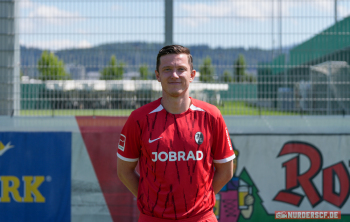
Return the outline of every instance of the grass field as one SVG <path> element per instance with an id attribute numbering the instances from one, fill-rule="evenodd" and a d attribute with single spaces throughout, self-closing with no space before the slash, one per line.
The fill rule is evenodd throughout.
<path id="1" fill-rule="evenodd" d="M 276 111 L 269 109 L 256 107 L 248 105 L 247 104 L 246 102 L 240 101 L 230 101 L 228 102 L 224 102 L 224 106 L 218 106 L 219 110 L 220 110 L 222 115 L 249 115 L 253 116 L 262 115 L 266 116 L 267 115 L 273 116 L 290 115 L 300 115 L 300 113 L 292 112 L 288 112 Z"/>
<path id="2" fill-rule="evenodd" d="M 76 109 L 66 110 L 61 109 L 57 110 L 21 110 L 20 113 L 21 116 L 129 116 L 133 109 L 94 109 L 96 110 L 90 109 Z M 277 116 L 286 115 L 300 115 L 300 113 L 286 112 L 277 111 L 261 108 L 250 106 L 243 102 L 236 102 L 238 101 L 233 102 L 224 102 L 224 106 L 218 106 L 219 110 L 221 111 L 222 115 L 248 115 L 252 116 L 263 115 L 273 115 Z"/>

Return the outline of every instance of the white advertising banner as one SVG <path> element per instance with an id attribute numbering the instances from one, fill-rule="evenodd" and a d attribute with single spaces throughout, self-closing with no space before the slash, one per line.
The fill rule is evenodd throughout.
<path id="1" fill-rule="evenodd" d="M 268 214 L 273 214 L 277 211 L 340 211 L 342 215 L 350 214 L 350 202 L 349 198 L 350 186 L 350 179 L 349 175 L 350 165 L 350 134 L 329 135 L 325 134 L 313 135 L 258 135 L 230 135 L 235 149 L 239 151 L 236 175 L 240 175 L 244 171 L 248 175 L 258 191 L 257 194 L 261 199 L 261 203 Z"/>

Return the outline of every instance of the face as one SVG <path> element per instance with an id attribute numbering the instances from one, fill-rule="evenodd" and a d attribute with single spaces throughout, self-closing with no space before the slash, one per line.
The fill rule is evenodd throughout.
<path id="1" fill-rule="evenodd" d="M 177 97 L 182 96 L 188 96 L 188 89 L 190 82 L 192 82 L 195 76 L 196 70 L 191 70 L 190 65 L 188 61 L 188 56 L 185 54 L 171 54 L 160 57 L 160 61 L 159 72 L 155 70 L 157 79 L 162 85 L 163 96 Z"/>

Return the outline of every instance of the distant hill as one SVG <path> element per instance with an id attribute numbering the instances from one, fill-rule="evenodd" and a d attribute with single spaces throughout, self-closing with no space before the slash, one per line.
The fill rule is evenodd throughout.
<path id="1" fill-rule="evenodd" d="M 111 56 L 115 55 L 118 61 L 123 61 L 126 65 L 126 72 L 138 71 L 139 64 L 148 64 L 150 71 L 155 70 L 157 52 L 163 47 L 163 44 L 154 43 L 132 42 L 130 43 L 112 43 L 99 45 L 91 48 L 81 49 L 69 49 L 56 51 L 55 54 L 67 64 L 71 63 L 85 66 L 86 72 L 97 71 L 101 70 L 109 61 Z M 259 62 L 268 62 L 272 60 L 272 54 L 270 50 L 265 50 L 257 48 L 243 49 L 245 48 L 211 48 L 206 45 L 198 45 L 194 46 L 188 46 L 194 59 L 194 68 L 198 70 L 200 65 L 205 57 L 210 56 L 215 67 L 215 72 L 220 77 L 225 70 L 227 70 L 233 74 L 232 66 L 239 54 L 244 55 L 248 66 L 247 71 L 252 73 L 256 72 L 257 67 L 256 67 Z M 21 46 L 21 64 L 23 74 L 33 77 L 37 76 L 36 64 L 43 50 Z"/>

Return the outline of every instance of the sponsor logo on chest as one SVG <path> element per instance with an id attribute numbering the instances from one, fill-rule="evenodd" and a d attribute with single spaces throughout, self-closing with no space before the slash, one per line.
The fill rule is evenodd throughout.
<path id="1" fill-rule="evenodd" d="M 190 151 L 186 152 L 184 151 L 180 151 L 176 152 L 174 151 L 164 152 L 166 151 L 158 152 L 152 152 L 152 161 L 155 162 L 159 161 L 163 162 L 170 161 L 188 161 L 192 160 L 195 161 L 199 161 L 203 159 L 203 151 L 198 150 L 196 151 Z M 204 140 L 204 136 L 202 132 L 197 132 L 194 137 L 195 142 L 199 145 L 203 144 Z M 159 140 L 164 137 L 157 137 L 159 138 L 153 139 L 154 140 L 149 139 L 148 143 L 152 143 Z"/>
<path id="2" fill-rule="evenodd" d="M 173 152 L 175 151 L 166 152 L 162 151 L 164 152 L 152 152 L 152 161 L 154 162 L 159 161 L 163 162 L 168 161 L 187 161 L 191 160 L 198 161 L 203 159 L 203 152 L 201 151 L 196 151 L 195 153 L 191 151 L 190 150 L 187 154 L 183 151 Z"/>

